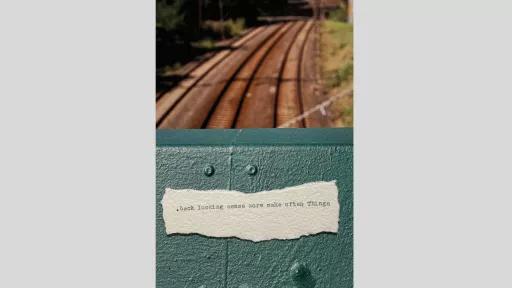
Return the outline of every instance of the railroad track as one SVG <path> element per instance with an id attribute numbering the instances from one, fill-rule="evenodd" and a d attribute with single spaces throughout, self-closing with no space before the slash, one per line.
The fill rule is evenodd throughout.
<path id="1" fill-rule="evenodd" d="M 320 92 L 317 74 L 318 26 L 313 20 L 301 20 L 268 25 L 255 29 L 233 44 L 233 50 L 223 50 L 193 70 L 188 77 L 171 90 L 158 97 L 156 104 L 156 124 L 158 129 L 177 128 L 275 128 L 287 122 L 287 127 L 329 127 L 328 117 L 322 113 L 312 113 L 291 124 L 297 117 L 325 100 Z"/>

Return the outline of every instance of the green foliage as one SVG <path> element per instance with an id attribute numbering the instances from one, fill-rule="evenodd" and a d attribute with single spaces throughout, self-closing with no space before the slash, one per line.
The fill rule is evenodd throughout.
<path id="1" fill-rule="evenodd" d="M 187 0 L 156 0 L 156 27 L 165 31 L 175 31 L 190 38 L 199 37 L 199 23 L 210 20 L 217 21 L 221 19 L 220 6 L 222 2 L 223 18 L 229 21 L 224 29 L 227 34 L 234 35 L 239 34 L 242 27 L 245 28 L 246 24 L 254 25 L 258 16 L 281 15 L 286 14 L 288 5 L 286 0 Z"/>
<path id="2" fill-rule="evenodd" d="M 171 31 L 176 30 L 182 26 L 184 19 L 184 15 L 180 12 L 182 4 L 181 1 L 173 1 L 169 3 L 165 0 L 157 0 L 156 5 L 156 27 L 163 30 L 167 31 Z"/>
<path id="3" fill-rule="evenodd" d="M 339 115 L 342 125 L 339 126 L 342 127 L 353 127 L 353 104 L 352 100 L 351 100 L 349 105 L 344 106 L 340 107 L 340 111 Z"/>
<path id="4" fill-rule="evenodd" d="M 224 22 L 216 21 L 209 20 L 204 22 L 202 28 L 205 33 L 214 37 L 219 38 L 223 33 L 227 37 L 235 37 L 241 35 L 245 28 L 245 20 L 242 18 L 234 20 L 230 19 Z"/>
<path id="5" fill-rule="evenodd" d="M 353 75 L 353 62 L 348 62 L 350 63 L 347 63 L 338 70 L 335 77 L 337 82 L 340 84 L 345 81 L 349 79 L 352 79 Z"/>
<path id="6" fill-rule="evenodd" d="M 329 12 L 328 19 L 333 21 L 346 22 L 348 18 L 347 12 L 345 8 L 346 7 L 341 6 L 341 7 L 333 11 Z"/>
<path id="7" fill-rule="evenodd" d="M 245 21 L 243 18 L 239 18 L 235 20 L 231 19 L 225 22 L 225 30 L 226 34 L 232 36 L 232 37 L 239 36 L 242 34 L 245 29 Z"/>
<path id="8" fill-rule="evenodd" d="M 324 80 L 324 88 L 327 95 L 333 96 L 351 87 L 353 80 L 353 28 L 352 24 L 335 20 L 327 20 L 322 22 L 321 27 L 321 55 L 322 77 Z M 336 100 L 331 107 L 333 118 L 334 127 L 349 127 L 353 126 L 353 95 L 347 95 L 347 97 L 342 97 Z"/>
<path id="9" fill-rule="evenodd" d="M 330 20 L 322 22 L 324 34 L 323 50 L 325 66 L 326 84 L 328 88 L 333 88 L 340 87 L 344 81 L 352 80 L 353 70 L 352 54 L 353 36 L 353 28 L 352 24 Z"/>
<path id="10" fill-rule="evenodd" d="M 344 82 L 352 79 L 353 77 L 353 64 L 352 62 L 348 62 L 338 69 L 334 71 L 329 73 L 327 80 L 326 85 L 329 88 L 333 88 L 340 87 Z"/>
<path id="11" fill-rule="evenodd" d="M 353 32 L 353 25 L 349 23 L 342 22 L 334 20 L 327 20 L 323 23 L 326 27 L 326 32 L 330 34 L 334 33 L 343 34 L 348 34 L 345 36 L 352 37 L 351 33 Z M 346 41 L 348 40 L 343 40 Z"/>

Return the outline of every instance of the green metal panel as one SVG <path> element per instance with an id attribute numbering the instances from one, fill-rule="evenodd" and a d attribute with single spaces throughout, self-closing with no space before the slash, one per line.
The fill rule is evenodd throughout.
<path id="1" fill-rule="evenodd" d="M 157 138 L 157 287 L 252 287 L 331 287 L 352 288 L 353 263 L 352 244 L 352 176 L 352 129 L 249 129 L 245 130 L 158 130 Z M 160 203 L 165 187 L 205 189 L 231 189 L 250 193 L 265 190 L 282 188 L 320 180 L 336 180 L 340 194 L 340 229 L 337 234 L 327 233 L 303 237 L 296 240 L 274 240 L 255 243 L 234 238 L 213 238 L 196 235 L 166 236 Z M 214 175 L 206 176 L 203 170 L 208 164 L 215 168 Z M 250 176 L 246 169 L 249 164 L 257 167 L 257 173 Z"/>
<path id="2" fill-rule="evenodd" d="M 227 189 L 229 181 L 229 147 L 223 147 L 184 147 L 179 146 L 158 147 L 156 155 L 157 172 L 156 191 L 157 212 L 156 217 L 156 259 L 157 265 L 156 269 L 157 277 L 156 287 L 205 287 L 224 287 L 225 279 L 224 274 L 226 262 L 225 256 L 226 242 L 220 239 L 211 239 L 196 235 L 187 236 L 183 235 L 167 237 L 165 230 L 160 202 L 166 187 L 204 189 Z M 209 163 L 215 167 L 215 174 L 211 177 L 205 177 L 203 171 L 204 163 Z"/>

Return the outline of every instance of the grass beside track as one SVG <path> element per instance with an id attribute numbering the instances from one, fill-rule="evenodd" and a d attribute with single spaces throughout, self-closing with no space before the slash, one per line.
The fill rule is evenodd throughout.
<path id="1" fill-rule="evenodd" d="M 323 80 L 324 90 L 328 97 L 338 94 L 353 83 L 353 28 L 352 24 L 331 20 L 324 20 L 321 25 L 321 76 Z M 330 107 L 331 121 L 335 127 L 353 127 L 353 96 L 338 98 Z"/>

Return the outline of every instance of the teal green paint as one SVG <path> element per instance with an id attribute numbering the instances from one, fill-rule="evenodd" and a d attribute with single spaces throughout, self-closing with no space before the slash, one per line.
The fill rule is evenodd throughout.
<path id="1" fill-rule="evenodd" d="M 157 288 L 206 287 L 252 287 L 288 287 L 351 288 L 353 284 L 353 218 L 352 172 L 353 164 L 352 129 L 250 129 L 246 130 L 158 130 L 157 135 L 156 163 L 157 167 L 156 196 Z M 162 215 L 161 200 L 165 187 L 202 189 L 229 189 L 251 193 L 263 190 L 276 189 L 321 180 L 336 180 L 340 194 L 340 230 L 337 234 L 327 233 L 303 237 L 296 240 L 274 240 L 255 243 L 234 238 L 211 238 L 198 235 L 166 235 Z M 215 169 L 211 176 L 205 175 L 205 169 L 209 164 Z M 256 167 L 255 173 L 248 166 Z"/>

